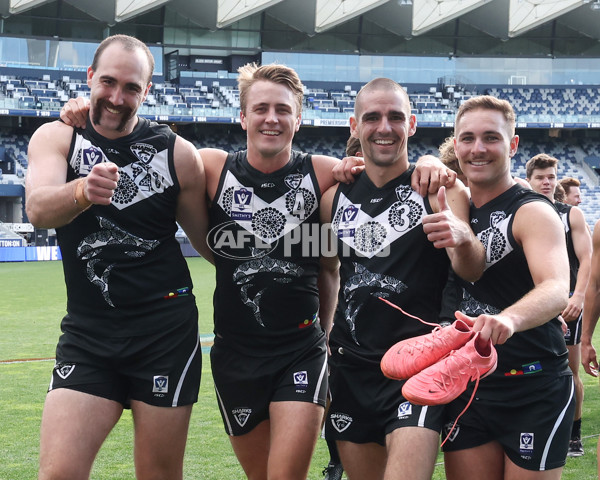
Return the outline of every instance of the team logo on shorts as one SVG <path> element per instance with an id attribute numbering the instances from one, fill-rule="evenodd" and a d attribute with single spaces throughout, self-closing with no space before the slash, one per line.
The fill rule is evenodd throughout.
<path id="1" fill-rule="evenodd" d="M 412 415 L 412 406 L 410 402 L 407 401 L 402 403 L 398 406 L 398 419 L 404 419 Z"/>
<path id="2" fill-rule="evenodd" d="M 306 371 L 300 371 L 298 372 L 293 373 L 294 383 L 297 386 L 307 387 L 308 385 L 308 376 Z"/>
<path id="3" fill-rule="evenodd" d="M 153 387 L 152 392 L 155 393 L 168 393 L 168 383 L 169 377 L 167 376 L 154 376 L 153 379 Z"/>
<path id="4" fill-rule="evenodd" d="M 528 456 L 530 459 L 534 449 L 534 433 L 524 433 L 524 432 L 520 434 L 520 444 L 519 448 L 522 456 Z M 524 457 L 522 458 L 528 458 Z"/>
<path id="5" fill-rule="evenodd" d="M 330 415 L 331 422 L 334 428 L 340 433 L 346 430 L 352 424 L 353 418 L 348 415 L 341 413 L 334 413 Z"/>
<path id="6" fill-rule="evenodd" d="M 460 425 L 458 423 L 456 426 L 452 431 L 453 423 L 451 422 L 446 424 L 445 424 L 443 428 L 444 434 L 447 438 L 448 441 L 452 442 L 455 440 L 459 433 L 460 429 Z"/>
<path id="7" fill-rule="evenodd" d="M 60 376 L 63 380 L 67 378 L 74 370 L 76 365 L 71 363 L 62 363 L 55 365 L 54 369 L 58 376 Z"/>
<path id="8" fill-rule="evenodd" d="M 238 408 L 231 411 L 236 421 L 240 427 L 244 427 L 248 420 L 252 412 L 252 408 Z"/>

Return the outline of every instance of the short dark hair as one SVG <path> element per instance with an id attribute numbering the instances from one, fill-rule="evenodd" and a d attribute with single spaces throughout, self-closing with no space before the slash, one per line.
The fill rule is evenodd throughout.
<path id="1" fill-rule="evenodd" d="M 409 95 L 401 85 L 395 81 L 391 79 L 383 77 L 379 77 L 370 81 L 360 89 L 355 99 L 354 115 L 358 119 L 359 112 L 358 108 L 360 104 L 360 98 L 364 92 L 368 92 L 378 90 L 390 90 L 399 92 L 404 98 L 406 102 L 406 106 L 408 110 L 407 115 L 411 116 L 411 107 Z"/>
<path id="2" fill-rule="evenodd" d="M 531 179 L 534 169 L 545 169 L 551 167 L 555 168 L 557 171 L 558 160 L 556 158 L 544 153 L 541 153 L 536 155 L 526 162 L 526 175 L 528 179 Z"/>
<path id="3" fill-rule="evenodd" d="M 142 50 L 146 55 L 148 61 L 149 73 L 148 83 L 151 83 L 155 65 L 155 61 L 153 56 L 146 44 L 134 37 L 121 34 L 117 34 L 108 37 L 102 41 L 96 50 L 93 59 L 91 67 L 93 71 L 97 70 L 100 57 L 107 47 L 116 42 L 120 43 L 125 50 L 132 51 L 138 49 Z"/>

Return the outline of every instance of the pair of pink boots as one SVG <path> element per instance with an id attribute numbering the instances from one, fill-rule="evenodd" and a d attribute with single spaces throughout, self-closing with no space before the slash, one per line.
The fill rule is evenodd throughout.
<path id="1" fill-rule="evenodd" d="M 438 326 L 429 334 L 400 341 L 388 350 L 381 360 L 381 370 L 386 377 L 396 380 L 407 380 L 401 390 L 404 398 L 414 404 L 431 406 L 449 403 L 465 391 L 470 381 L 478 381 L 493 372 L 497 365 L 497 352 L 489 339 L 487 342 L 481 341 L 479 332 L 475 333 L 464 321 L 456 320 L 452 325 L 444 328 Z"/>

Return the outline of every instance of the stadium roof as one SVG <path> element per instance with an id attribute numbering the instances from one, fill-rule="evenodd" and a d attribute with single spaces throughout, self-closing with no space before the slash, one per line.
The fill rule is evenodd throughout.
<path id="1" fill-rule="evenodd" d="M 321 33 L 359 16 L 363 16 L 396 34 L 406 37 L 418 36 L 459 17 L 471 25 L 496 38 L 505 39 L 516 37 L 538 26 L 555 20 L 586 36 L 600 40 L 600 0 L 101 0 L 62 0 L 111 26 L 166 5 L 172 6 L 198 25 L 216 30 L 227 26 L 241 19 L 266 11 L 272 16 L 302 32 L 309 34 Z M 22 13 L 42 5 L 52 3 L 57 0 L 0 0 L 0 13 L 4 18 Z"/>

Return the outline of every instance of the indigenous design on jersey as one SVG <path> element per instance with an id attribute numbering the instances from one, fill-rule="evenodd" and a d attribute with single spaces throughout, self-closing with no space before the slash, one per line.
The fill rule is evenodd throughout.
<path id="1" fill-rule="evenodd" d="M 255 193 L 253 187 L 244 185 L 238 180 L 232 172 L 227 172 L 223 183 L 222 192 L 217 201 L 218 205 L 240 226 L 254 235 L 267 244 L 271 244 L 280 239 L 299 225 L 311 215 L 318 207 L 317 198 L 312 181 L 309 175 L 291 174 L 285 177 L 284 183 L 291 190 L 268 203 Z"/>
<path id="2" fill-rule="evenodd" d="M 233 279 L 236 284 L 241 286 L 240 293 L 243 303 L 251 309 L 258 323 L 263 327 L 265 327 L 264 323 L 261 317 L 260 306 L 260 299 L 268 287 L 262 288 L 252 296 L 249 291 L 254 285 L 253 279 L 260 273 L 268 272 L 272 273 L 272 280 L 278 283 L 284 284 L 292 282 L 292 278 L 300 278 L 303 274 L 303 269 L 299 266 L 289 261 L 274 259 L 267 256 L 262 258 L 251 260 L 242 264 L 236 268 L 233 275 Z"/>
<path id="3" fill-rule="evenodd" d="M 109 295 L 109 278 L 111 270 L 123 255 L 133 258 L 141 258 L 158 246 L 160 242 L 156 240 L 146 240 L 130 234 L 107 219 L 102 217 L 96 217 L 102 230 L 87 236 L 79 243 L 77 250 L 77 258 L 87 261 L 86 275 L 90 282 L 99 288 L 105 300 L 111 307 L 115 307 Z M 97 263 L 102 267 L 100 274 L 96 273 Z"/>
<path id="4" fill-rule="evenodd" d="M 490 214 L 490 227 L 478 233 L 477 236 L 486 249 L 486 268 L 488 268 L 509 254 L 513 249 L 508 239 L 508 227 L 511 222 L 512 215 L 507 216 L 505 212 L 501 211 L 495 211 Z"/>
<path id="5" fill-rule="evenodd" d="M 117 209 L 121 210 L 159 193 L 163 193 L 167 188 L 175 185 L 168 167 L 168 148 L 158 152 L 151 144 L 137 143 L 130 146 L 130 150 L 138 160 L 119 168 L 119 180 L 111 202 Z M 71 166 L 80 177 L 87 176 L 95 165 L 108 161 L 103 151 L 81 135 L 77 135 L 74 150 L 75 154 L 71 158 Z"/>
<path id="6" fill-rule="evenodd" d="M 386 210 L 376 216 L 372 217 L 361 209 L 361 205 L 355 205 L 341 192 L 339 197 L 338 206 L 333 218 L 332 229 L 340 240 L 367 258 L 371 258 L 376 255 L 382 253 L 395 241 L 414 228 L 421 225 L 421 220 L 425 210 L 423 198 L 406 185 L 400 185 L 395 190 L 398 201 L 394 203 Z"/>
<path id="7" fill-rule="evenodd" d="M 501 310 L 491 305 L 481 302 L 477 300 L 469 294 L 466 290 L 462 289 L 463 295 L 462 301 L 460 302 L 459 309 L 462 312 L 468 312 L 469 316 L 488 315 L 495 315 L 500 314 Z"/>
<path id="8" fill-rule="evenodd" d="M 354 297 L 360 288 L 367 288 L 371 296 L 377 298 L 379 297 L 388 298 L 391 293 L 400 293 L 408 288 L 402 281 L 390 276 L 371 272 L 357 262 L 353 262 L 356 274 L 350 277 L 343 286 L 343 294 L 347 305 L 344 316 L 349 326 L 352 337 L 356 344 L 360 345 L 356 337 L 356 327 L 355 320 L 365 302 L 354 301 Z"/>

